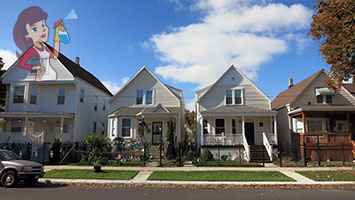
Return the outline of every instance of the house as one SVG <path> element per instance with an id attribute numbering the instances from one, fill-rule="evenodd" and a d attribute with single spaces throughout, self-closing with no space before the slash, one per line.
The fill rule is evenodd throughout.
<path id="1" fill-rule="evenodd" d="M 57 59 L 52 57 L 47 60 L 42 62 L 48 62 L 51 72 L 45 70 L 40 77 L 38 70 L 27 70 L 20 66 L 24 64 L 22 55 L 1 77 L 3 82 L 7 88 L 5 112 L 1 112 L 0 116 L 3 120 L 4 124 L 2 136 L 0 139 L 4 142 L 29 142 L 33 141 L 50 142 L 57 138 L 64 142 L 69 142 L 84 141 L 86 134 L 93 133 L 106 133 L 107 128 L 108 100 L 113 96 L 102 83 L 93 75 L 81 67 L 78 56 L 75 63 L 61 53 Z M 51 53 L 52 47 L 46 44 L 43 51 Z M 28 62 L 38 62 L 36 59 L 28 58 Z"/>
<path id="2" fill-rule="evenodd" d="M 182 141 L 184 137 L 184 99 L 182 91 L 166 84 L 162 83 L 148 68 L 144 66 L 119 90 L 109 102 L 110 108 L 108 131 L 108 135 L 111 139 L 120 138 L 128 141 L 133 140 L 144 142 L 152 146 L 158 145 L 162 143 L 165 144 L 168 128 L 168 121 L 173 120 L 175 127 L 175 143 Z"/>
<path id="3" fill-rule="evenodd" d="M 342 152 L 344 149 L 345 155 L 345 159 L 350 160 L 352 156 L 351 149 L 351 140 L 355 140 L 355 97 L 352 95 L 354 87 L 344 85 L 339 92 L 334 92 L 328 89 L 324 81 L 329 73 L 322 69 L 309 77 L 294 85 L 292 79 L 290 79 L 288 89 L 280 93 L 272 102 L 272 109 L 277 111 L 279 143 L 284 151 L 289 154 L 297 155 L 303 158 L 305 145 L 306 147 L 306 156 L 313 159 L 317 157 L 317 149 L 319 146 L 320 152 L 320 156 L 322 160 L 342 160 Z"/>
<path id="4" fill-rule="evenodd" d="M 232 65 L 215 83 L 196 92 L 195 99 L 195 104 L 197 117 L 196 130 L 198 145 L 202 150 L 207 149 L 218 159 L 223 155 L 227 155 L 232 161 L 241 157 L 248 161 L 261 162 L 263 158 L 270 161 L 275 157 L 275 148 L 277 144 L 276 112 L 271 110 L 271 100 L 250 80 L 237 68 Z"/>

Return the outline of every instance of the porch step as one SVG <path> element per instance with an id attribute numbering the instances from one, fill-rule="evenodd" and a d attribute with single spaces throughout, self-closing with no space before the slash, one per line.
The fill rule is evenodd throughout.
<path id="1" fill-rule="evenodd" d="M 260 145 L 253 145 L 251 146 L 250 147 L 250 152 L 251 158 L 250 162 L 262 163 L 264 158 L 264 162 L 267 163 L 271 163 L 270 158 L 268 155 L 266 150 L 264 146 Z M 264 149 L 264 153 L 263 151 Z"/>

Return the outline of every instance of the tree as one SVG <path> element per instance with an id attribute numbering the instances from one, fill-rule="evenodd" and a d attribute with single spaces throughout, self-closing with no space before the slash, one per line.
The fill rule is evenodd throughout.
<path id="1" fill-rule="evenodd" d="M 194 111 L 190 112 L 189 110 L 185 109 L 185 126 L 192 132 L 187 131 L 185 132 L 189 135 L 187 135 L 187 139 L 192 140 L 194 140 L 196 135 L 196 128 L 195 113 Z"/>
<path id="2" fill-rule="evenodd" d="M 355 0 L 318 0 L 315 6 L 318 9 L 317 14 L 312 15 L 313 20 L 310 31 L 308 35 L 312 34 L 314 40 L 318 41 L 320 46 L 320 53 L 326 61 L 326 63 L 330 65 L 330 75 L 327 79 L 326 82 L 331 90 L 339 90 L 343 82 L 348 80 L 354 76 L 355 72 L 355 63 L 354 59 L 355 49 Z"/>
<path id="3" fill-rule="evenodd" d="M 168 123 L 167 140 L 169 142 L 168 147 L 166 152 L 166 156 L 168 160 L 176 159 L 177 155 L 177 153 L 175 147 L 175 141 L 174 134 L 175 130 L 174 123 L 173 119 L 170 119 Z"/>

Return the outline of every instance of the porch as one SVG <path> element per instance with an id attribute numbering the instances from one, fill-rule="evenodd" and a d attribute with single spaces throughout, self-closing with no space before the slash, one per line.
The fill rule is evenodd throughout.
<path id="1" fill-rule="evenodd" d="M 212 113 L 212 111 L 208 111 L 206 112 L 202 111 L 199 117 L 200 141 L 201 147 L 210 149 L 221 148 L 229 149 L 227 153 L 229 154 L 238 153 L 241 147 L 243 151 L 245 160 L 251 161 L 253 157 L 253 152 L 249 151 L 254 147 L 265 147 L 270 160 L 274 158 L 273 152 L 273 148 L 277 143 L 277 129 L 276 114 L 274 111 L 264 110 L 260 113 L 239 113 L 247 107 L 248 112 L 256 111 L 255 108 L 246 106 L 226 106 L 224 107 L 229 110 L 224 113 Z M 260 112 L 262 109 L 256 109 Z M 235 152 L 231 152 L 233 148 Z M 216 110 L 221 108 L 217 108 Z"/>
<path id="2" fill-rule="evenodd" d="M 347 108 L 347 111 L 333 111 L 337 106 L 328 106 L 327 109 L 310 111 L 310 106 L 304 107 L 290 113 L 292 129 L 292 135 L 291 139 L 293 144 L 298 144 L 300 150 L 299 152 L 301 157 L 305 156 L 312 159 L 319 156 L 322 161 L 341 161 L 343 158 L 343 153 L 346 161 L 352 160 L 354 156 L 352 151 L 354 147 L 351 140 L 354 140 L 355 134 L 354 126 L 355 116 L 354 107 Z M 306 153 L 304 152 L 306 148 Z"/>
<path id="3" fill-rule="evenodd" d="M 65 113 L 28 113 L 24 112 L 20 113 L 14 112 L 7 112 L 5 113 L 0 113 L 0 116 L 3 120 L 3 130 L 0 136 L 0 142 L 10 143 L 14 142 L 19 143 L 25 143 L 29 142 L 42 143 L 44 142 L 51 143 L 56 139 L 58 139 L 63 142 L 72 142 L 72 136 L 74 124 L 74 115 Z"/>

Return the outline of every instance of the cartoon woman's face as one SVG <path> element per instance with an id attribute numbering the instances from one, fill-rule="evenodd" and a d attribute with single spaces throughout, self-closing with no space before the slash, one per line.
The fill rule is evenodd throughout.
<path id="1" fill-rule="evenodd" d="M 42 20 L 37 22 L 32 25 L 26 24 L 26 29 L 28 33 L 29 34 L 25 36 L 27 40 L 27 38 L 31 38 L 34 43 L 39 42 L 47 42 L 48 40 L 49 29 L 47 25 L 46 24 L 45 20 Z"/>

